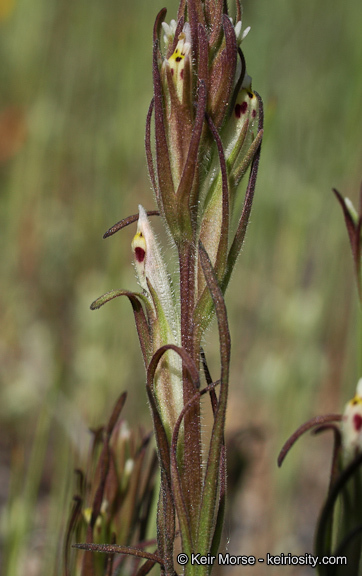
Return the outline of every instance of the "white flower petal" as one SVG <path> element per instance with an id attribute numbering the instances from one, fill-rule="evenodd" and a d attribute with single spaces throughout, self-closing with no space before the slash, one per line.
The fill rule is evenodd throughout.
<path id="1" fill-rule="evenodd" d="M 249 25 L 244 31 L 242 34 L 241 38 L 241 42 L 243 41 L 248 34 L 250 32 L 251 28 Z"/>
<path id="2" fill-rule="evenodd" d="M 237 24 L 236 23 L 234 30 L 235 28 L 235 34 L 237 38 L 238 38 L 241 31 L 242 26 L 242 22 L 240 21 L 238 21 Z"/>

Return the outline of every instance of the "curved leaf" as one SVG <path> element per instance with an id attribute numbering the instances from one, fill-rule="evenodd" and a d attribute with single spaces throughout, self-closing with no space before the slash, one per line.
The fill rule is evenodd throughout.
<path id="1" fill-rule="evenodd" d="M 156 148 L 156 159 L 158 183 L 160 194 L 160 206 L 162 206 L 162 210 L 171 231 L 174 232 L 174 224 L 176 220 L 174 199 L 175 193 L 172 175 L 165 125 L 163 95 L 162 84 L 158 60 L 158 40 L 155 39 L 153 51 L 153 72 L 154 94 L 155 126 Z"/>
<path id="2" fill-rule="evenodd" d="M 327 415 L 314 417 L 303 424 L 295 431 L 285 443 L 282 448 L 279 454 L 277 461 L 280 468 L 287 454 L 291 448 L 299 438 L 301 435 L 315 427 L 319 427 L 325 424 L 333 422 L 337 422 L 342 420 L 342 415 L 338 414 L 329 414 Z"/>
<path id="3" fill-rule="evenodd" d="M 195 386 L 195 390 L 199 388 L 199 374 L 196 366 L 194 362 L 190 356 L 184 348 L 171 344 L 167 344 L 160 347 L 154 354 L 149 364 L 147 371 L 147 382 L 151 389 L 153 389 L 153 382 L 156 370 L 159 362 L 162 357 L 168 350 L 172 350 L 178 354 L 181 358 L 185 367 L 189 373 L 193 382 Z"/>
<path id="4" fill-rule="evenodd" d="M 229 233 L 230 208 L 229 187 L 226 161 L 222 142 L 215 125 L 209 115 L 206 115 L 207 121 L 214 140 L 216 144 L 219 158 L 221 177 L 222 175 L 222 219 L 219 244 L 215 264 L 215 270 L 218 277 L 221 278 L 224 272 L 226 264 L 227 253 Z"/>
<path id="5" fill-rule="evenodd" d="M 122 554 L 136 556 L 134 557 L 150 560 L 163 566 L 163 562 L 162 558 L 155 553 L 150 553 L 138 548 L 132 547 L 123 546 L 114 544 L 105 544 L 83 543 L 78 543 L 73 545 L 73 547 L 82 550 L 99 552 L 107 554 Z"/>
<path id="6" fill-rule="evenodd" d="M 349 481 L 362 465 L 362 454 L 359 454 L 341 473 L 332 487 L 324 505 L 322 511 L 318 524 L 316 535 L 315 549 L 318 556 L 329 556 L 333 554 L 332 545 L 330 535 L 330 525 L 337 499 L 344 489 Z M 328 567 L 321 566 L 321 574 L 328 575 Z M 350 572 L 347 573 L 355 574 L 353 567 L 349 566 Z"/>
<path id="7" fill-rule="evenodd" d="M 243 244 L 250 215 L 253 201 L 259 164 L 261 148 L 261 140 L 254 154 L 251 167 L 248 184 L 245 196 L 243 208 L 236 233 L 228 254 L 228 261 L 225 275 L 222 281 L 222 289 L 224 294 L 230 279 L 233 268 Z M 254 92 L 258 98 L 259 104 L 258 134 L 263 128 L 264 116 L 262 99 L 258 93 Z"/>
<path id="8" fill-rule="evenodd" d="M 158 536 L 158 545 L 167 565 L 165 566 L 167 573 L 173 570 L 173 546 L 175 530 L 175 521 L 174 506 L 171 487 L 170 456 L 169 444 L 166 432 L 162 422 L 154 395 L 150 385 L 147 382 L 146 389 L 149 400 L 153 420 L 161 472 L 161 483 L 157 514 Z"/>
<path id="9" fill-rule="evenodd" d="M 155 322 L 154 312 L 152 306 L 146 296 L 142 294 L 123 290 L 112 290 L 95 300 L 90 306 L 91 310 L 96 310 L 111 300 L 121 296 L 127 296 L 131 303 L 133 310 L 139 339 L 145 366 L 147 366 L 152 349 L 152 342 L 150 329 L 149 325 Z M 147 312 L 148 319 L 147 319 L 141 303 L 145 305 Z"/>
<path id="10" fill-rule="evenodd" d="M 115 224 L 104 233 L 103 237 L 104 239 L 111 236 L 116 233 L 116 232 L 133 223 L 138 221 L 139 217 L 139 213 L 137 213 L 121 220 Z M 158 216 L 160 215 L 159 211 L 155 210 L 151 210 L 153 211 L 146 211 L 147 216 Z M 151 179 L 152 181 L 152 176 Z"/>

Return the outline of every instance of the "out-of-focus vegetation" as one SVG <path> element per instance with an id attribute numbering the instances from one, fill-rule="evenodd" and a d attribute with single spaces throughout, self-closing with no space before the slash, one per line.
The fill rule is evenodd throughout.
<path id="1" fill-rule="evenodd" d="M 143 367 L 129 303 L 118 300 L 93 313 L 88 308 L 93 299 L 111 288 L 135 288 L 130 242 L 135 230 L 125 230 L 104 241 L 101 234 L 120 218 L 136 212 L 139 203 L 153 209 L 143 150 L 145 116 L 152 93 L 151 62 L 153 19 L 164 2 L 109 0 L 101 2 L 54 0 L 0 0 L 0 236 L 1 240 L 0 343 L 0 445 L 1 561 L 5 576 L 50 574 L 60 572 L 61 535 L 71 503 L 74 467 L 84 460 L 90 440 L 88 429 L 105 422 L 120 391 L 129 390 L 126 411 L 130 425 L 151 425 L 146 402 Z M 257 193 L 245 247 L 227 297 L 233 341 L 231 395 L 228 426 L 231 434 L 241 429 L 240 448 L 251 461 L 226 528 L 230 552 L 264 555 L 268 552 L 311 552 L 314 522 L 328 481 L 329 439 L 304 439 L 288 458 L 282 470 L 276 469 L 276 455 L 284 439 L 305 419 L 318 413 L 339 412 L 354 392 L 358 374 L 357 300 L 348 241 L 339 207 L 331 192 L 332 185 L 356 201 L 362 170 L 362 34 L 362 4 L 358 0 L 252 1 L 244 1 L 244 23 L 253 27 L 243 46 L 253 85 L 265 99 L 266 127 Z M 217 341 L 210 330 L 209 356 L 213 374 L 217 371 Z M 168 18 L 176 16 L 176 0 L 168 3 Z"/>

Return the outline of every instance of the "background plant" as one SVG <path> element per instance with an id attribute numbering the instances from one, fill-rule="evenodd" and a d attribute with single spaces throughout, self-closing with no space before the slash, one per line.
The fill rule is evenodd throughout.
<path id="1" fill-rule="evenodd" d="M 133 233 L 112 245 L 98 241 L 109 224 L 109 215 L 134 213 L 134 198 L 149 197 L 142 139 L 150 91 L 150 57 L 138 35 L 150 40 L 149 24 L 161 4 L 104 1 L 100 6 L 82 2 L 39 2 L 35 5 L 20 0 L 1 23 L 1 109 L 2 113 L 1 220 L 1 447 L 2 502 L 7 501 L 2 513 L 1 531 L 6 573 L 13 574 L 26 564 L 28 573 L 48 574 L 58 547 L 59 511 L 69 498 L 72 463 L 69 445 L 85 452 L 89 440 L 85 424 L 104 422 L 119 391 L 126 388 L 131 374 L 135 381 L 143 383 L 143 366 L 137 364 L 139 352 L 136 336 L 112 322 L 113 310 L 91 315 L 87 304 L 112 285 L 130 286 L 134 282 L 129 247 Z M 360 2 L 246 3 L 243 20 L 253 27 L 245 49 L 248 65 L 265 102 L 267 131 L 259 189 L 241 265 L 234 278 L 234 290 L 228 294 L 234 351 L 232 379 L 235 383 L 229 411 L 230 433 L 241 426 L 262 425 L 265 440 L 236 503 L 230 551 L 252 553 L 287 546 L 292 550 L 310 548 L 319 489 L 324 493 L 327 440 L 311 441 L 312 454 L 298 446 L 283 474 L 276 470 L 274 454 L 296 424 L 313 414 L 332 411 L 354 393 L 356 378 L 354 285 L 345 282 L 352 269 L 338 208 L 329 198 L 332 185 L 355 200 L 354 191 L 359 188 L 361 147 L 358 117 L 361 98 L 361 71 Z M 137 393 L 127 400 L 129 417 L 148 419 L 148 412 L 140 413 Z M 126 302 L 120 304 L 119 317 L 132 319 Z M 289 408 L 283 422 L 279 416 L 282 405 Z"/>
<path id="2" fill-rule="evenodd" d="M 360 574 L 362 569 L 361 481 L 362 413 L 362 378 L 359 378 L 354 396 L 346 403 L 343 413 L 319 415 L 312 418 L 300 426 L 285 443 L 278 457 L 278 464 L 281 465 L 290 449 L 301 436 L 311 430 L 316 434 L 328 431 L 333 432 L 333 448 L 331 452 L 330 474 L 328 492 L 321 508 L 315 534 L 315 553 L 318 559 L 330 557 L 333 561 L 329 563 L 319 562 L 316 568 L 320 576 L 347 576 L 351 574 Z M 361 282 L 362 214 L 362 185 L 357 209 L 348 197 L 344 196 L 334 188 L 333 191 L 342 209 L 350 244 L 359 303 L 362 304 Z M 361 355 L 361 346 L 357 350 Z"/>

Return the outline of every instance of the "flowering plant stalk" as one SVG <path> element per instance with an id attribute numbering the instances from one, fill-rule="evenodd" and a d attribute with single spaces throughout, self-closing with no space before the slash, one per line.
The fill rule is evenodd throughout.
<path id="1" fill-rule="evenodd" d="M 328 494 L 321 510 L 315 536 L 315 553 L 318 558 L 332 558 L 335 562 L 328 564 L 318 563 L 317 568 L 319 576 L 345 576 L 362 574 L 362 524 L 361 520 L 362 506 L 362 378 L 360 376 L 354 397 L 346 404 L 343 414 L 330 414 L 314 417 L 299 427 L 284 445 L 279 455 L 278 462 L 280 466 L 291 447 L 301 435 L 310 430 L 317 434 L 321 432 L 331 430 L 334 437 L 334 444 L 331 462 L 331 468 Z M 362 186 L 361 186 L 358 212 L 348 198 L 344 198 L 335 188 L 333 191 L 342 209 L 351 247 L 359 301 L 362 308 L 362 283 L 361 272 L 362 250 Z"/>
<path id="2" fill-rule="evenodd" d="M 157 516 L 157 549 L 153 555 L 144 553 L 143 575 L 157 562 L 165 575 L 173 576 L 179 568 L 174 563 L 175 542 L 180 535 L 182 551 L 190 557 L 191 553 L 216 554 L 222 533 L 226 486 L 224 433 L 229 381 L 230 339 L 224 295 L 243 243 L 253 201 L 263 130 L 262 100 L 253 89 L 240 46 L 249 29 L 242 31 L 242 12 L 240 2 L 236 0 L 236 22 L 229 17 L 224 0 L 181 0 L 176 21 L 165 24 L 166 9 L 161 10 L 156 19 L 153 34 L 153 79 L 154 93 L 147 116 L 145 141 L 148 170 L 158 210 L 147 211 L 140 205 L 138 213 L 117 223 L 105 233 L 106 238 L 127 225 L 137 222 L 137 230 L 132 243 L 136 274 L 142 291 L 113 290 L 92 303 L 92 310 L 119 296 L 128 296 L 132 306 L 147 375 L 146 388 L 153 420 L 161 477 Z M 205 332 L 214 316 L 217 320 L 220 345 L 220 377 L 215 381 L 211 380 L 202 348 Z M 150 222 L 150 216 L 161 216 L 177 254 L 178 268 L 176 276 L 171 279 Z M 209 445 L 204 447 L 201 431 L 200 406 L 204 395 L 210 395 L 214 420 Z M 184 574 L 209 574 L 211 565 L 194 566 L 189 562 L 184 569 Z M 106 549 L 96 545 L 86 548 L 111 553 L 125 553 L 118 543 Z M 244 199 L 239 197 L 238 186 L 250 167 Z M 201 371 L 206 373 L 206 387 L 201 388 Z"/>
<path id="3" fill-rule="evenodd" d="M 93 439 L 85 471 L 77 467 L 77 492 L 73 499 L 73 507 L 69 518 L 64 545 L 64 576 L 110 574 L 125 573 L 124 566 L 128 555 L 134 551 L 136 569 L 145 556 L 137 557 L 137 551 L 132 547 L 135 542 L 145 542 L 147 531 L 151 518 L 150 511 L 152 506 L 156 484 L 157 458 L 154 450 L 150 451 L 151 434 L 145 434 L 142 429 L 136 430 L 129 429 L 127 422 L 121 417 L 126 398 L 126 393 L 122 393 L 118 399 L 106 426 L 93 430 Z M 117 540 L 122 543 L 125 554 L 115 557 L 112 553 L 106 558 L 93 554 L 92 550 L 94 546 L 100 548 L 98 543 L 111 542 L 110 547 Z M 86 553 L 72 551 L 70 546 L 73 536 L 79 541 L 83 539 L 88 543 Z"/>

